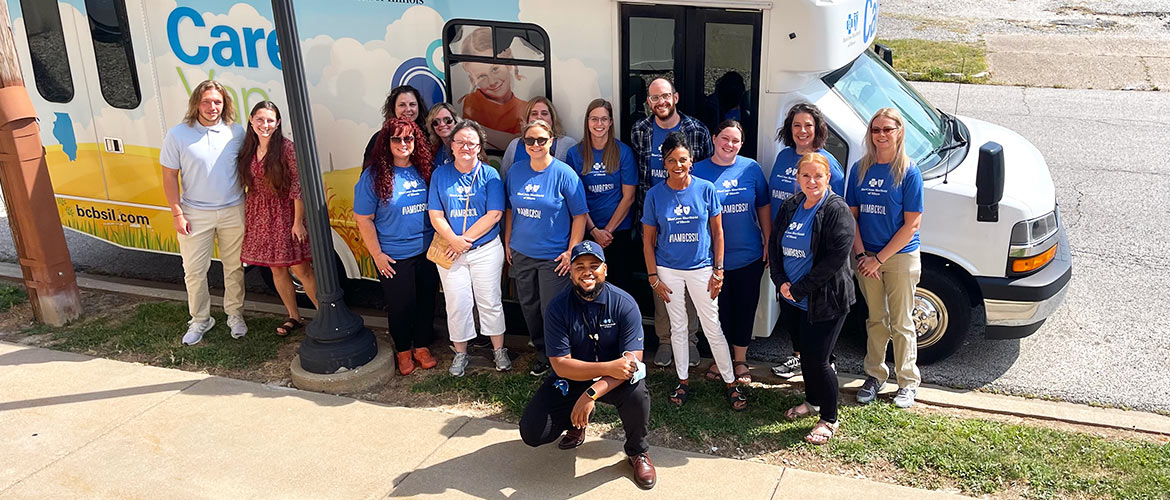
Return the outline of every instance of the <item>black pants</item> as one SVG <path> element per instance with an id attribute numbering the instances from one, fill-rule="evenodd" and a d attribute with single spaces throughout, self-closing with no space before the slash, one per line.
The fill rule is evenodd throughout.
<path id="1" fill-rule="evenodd" d="M 781 314 L 793 316 L 801 343 L 801 368 L 805 383 L 807 403 L 820 407 L 821 419 L 830 422 L 837 422 L 839 390 L 837 375 L 830 365 L 837 340 L 845 320 L 845 315 L 830 320 L 810 323 L 806 312 L 785 301 L 781 303 L 782 309 Z"/>
<path id="2" fill-rule="evenodd" d="M 761 279 L 765 265 L 761 259 L 741 268 L 725 270 L 723 287 L 719 295 L 719 319 L 725 336 L 730 344 L 737 347 L 747 347 L 751 341 L 756 309 L 759 301 Z"/>
<path id="3" fill-rule="evenodd" d="M 634 287 L 633 277 L 634 265 L 631 261 L 635 258 L 641 259 L 642 255 L 639 248 L 634 245 L 632 229 L 614 231 L 613 239 L 609 246 L 603 249 L 606 259 L 607 274 L 606 281 L 628 292 Z M 593 240 L 591 236 L 587 239 Z"/>
<path id="4" fill-rule="evenodd" d="M 569 275 L 559 276 L 555 271 L 557 264 L 554 260 L 544 260 L 532 258 L 512 249 L 512 264 L 509 269 L 509 274 L 515 281 L 518 302 L 538 358 L 545 360 L 544 312 L 552 298 L 571 285 Z"/>
<path id="5" fill-rule="evenodd" d="M 563 432 L 572 427 L 571 418 L 573 407 L 592 381 L 577 382 L 559 378 L 551 372 L 525 409 L 519 426 L 522 440 L 531 447 L 539 446 L 557 440 Z M 648 451 L 649 447 L 647 438 L 650 409 L 650 395 L 643 379 L 636 384 L 623 383 L 599 398 L 600 402 L 611 404 L 616 408 L 626 435 L 625 450 L 627 455 L 632 456 Z M 558 380 L 564 380 L 569 387 L 564 395 L 556 385 Z"/>
<path id="6" fill-rule="evenodd" d="M 394 341 L 396 351 L 401 352 L 416 348 L 429 347 L 433 341 L 434 333 L 434 312 L 439 283 L 439 278 L 435 264 L 426 259 L 424 253 L 413 257 L 397 260 L 392 266 L 395 271 L 394 278 L 388 278 L 379 274 L 385 300 L 389 331 Z"/>

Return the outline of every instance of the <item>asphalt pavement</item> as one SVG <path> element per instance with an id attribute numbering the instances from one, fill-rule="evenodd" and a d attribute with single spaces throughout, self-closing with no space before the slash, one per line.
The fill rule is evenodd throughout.
<path id="1" fill-rule="evenodd" d="M 1155 264 L 1170 239 L 1170 169 L 1164 159 L 1170 156 L 1170 93 L 1054 89 L 919 83 L 914 86 L 936 106 L 947 111 L 957 113 L 1008 127 L 1035 144 L 1047 159 L 1072 247 L 1074 274 L 1064 305 L 1037 333 L 1023 340 L 985 340 L 980 329 L 951 359 L 923 368 L 924 382 L 952 387 L 983 388 L 1020 395 L 1054 397 L 1074 402 L 1097 403 L 1147 410 L 1170 409 L 1170 318 L 1162 308 L 1169 296 L 1164 285 L 1170 282 L 1170 266 Z M 65 235 L 78 271 L 176 283 L 182 281 L 179 257 L 125 250 L 67 230 Z M 838 347 L 838 367 L 842 372 L 860 373 L 863 348 L 859 339 L 843 338 Z M 773 361 L 790 349 L 783 338 L 757 339 L 750 352 L 754 358 Z M 0 224 L 0 260 L 14 262 L 16 258 L 7 224 Z M 249 276 L 249 292 L 264 292 L 263 283 L 255 276 Z M 211 273 L 213 285 L 219 280 L 217 263 Z"/>

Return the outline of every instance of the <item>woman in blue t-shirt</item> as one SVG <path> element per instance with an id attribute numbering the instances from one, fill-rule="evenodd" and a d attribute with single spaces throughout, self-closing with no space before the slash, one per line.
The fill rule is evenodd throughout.
<path id="1" fill-rule="evenodd" d="M 849 257 L 855 235 L 854 220 L 844 199 L 829 189 L 831 167 L 826 157 L 818 153 L 808 153 L 797 162 L 797 178 L 801 191 L 783 202 L 775 220 L 776 230 L 769 242 L 771 278 L 778 291 L 783 316 L 790 319 L 790 327 L 798 331 L 803 351 L 800 359 L 805 383 L 806 401 L 788 410 L 784 416 L 790 421 L 820 413 L 821 419 L 804 438 L 812 444 L 826 444 L 838 428 L 838 382 L 831 358 L 838 336 L 855 297 Z"/>
<path id="2" fill-rule="evenodd" d="M 543 96 L 537 96 L 529 100 L 525 109 L 522 127 L 526 124 L 538 120 L 543 121 L 549 125 L 552 131 L 552 137 L 547 148 L 555 158 L 562 161 L 566 160 L 568 152 L 578 144 L 577 140 L 565 134 L 556 109 L 551 100 Z M 523 135 L 510 141 L 501 160 L 501 172 L 506 176 L 509 169 L 513 165 L 529 159 L 529 154 L 523 142 Z"/>
<path id="3" fill-rule="evenodd" d="M 634 253 L 632 208 L 638 183 L 638 172 L 632 149 L 616 139 L 612 118 L 612 105 L 604 99 L 596 99 L 588 104 L 584 122 L 587 138 L 569 150 L 566 161 L 578 174 L 582 182 L 589 211 L 586 221 L 586 236 L 605 248 L 609 281 L 627 291 L 631 291 L 632 257 Z"/>
<path id="4" fill-rule="evenodd" d="M 713 135 L 714 156 L 695 164 L 692 175 L 713 183 L 722 208 L 721 222 L 723 230 L 725 251 L 725 272 L 719 310 L 720 323 L 732 349 L 734 371 L 738 382 L 745 384 L 751 383 L 750 369 L 746 360 L 746 354 L 752 335 L 756 309 L 759 301 L 760 281 L 766 262 L 764 247 L 771 233 L 770 202 L 767 182 L 759 164 L 753 160 L 738 155 L 743 143 L 743 129 L 738 121 L 727 119 L 717 126 Z M 720 377 L 717 365 L 713 364 L 707 373 L 707 378 L 714 380 Z"/>
<path id="5" fill-rule="evenodd" d="M 496 170 L 485 162 L 487 156 L 483 151 L 486 133 L 481 125 L 471 120 L 464 120 L 456 123 L 452 131 L 452 147 L 455 157 L 454 161 L 437 168 L 430 178 L 427 210 L 437 238 L 444 238 L 448 245 L 448 257 L 455 259 L 449 269 L 439 266 L 438 271 L 443 285 L 450 338 L 456 352 L 449 371 L 453 376 L 462 377 L 469 361 L 467 353 L 468 342 L 476 336 L 474 310 L 478 310 L 480 331 L 491 340 L 496 370 L 503 371 L 511 369 L 511 361 L 503 344 L 503 334 L 505 330 L 500 282 L 504 259 L 503 246 L 498 238 L 499 224 L 505 205 L 503 184 Z"/>
<path id="6" fill-rule="evenodd" d="M 508 209 L 505 214 L 505 255 L 510 266 L 509 275 L 515 279 L 517 296 L 536 354 L 530 365 L 530 373 L 536 377 L 545 373 L 550 367 L 545 351 L 544 324 L 543 312 L 552 298 L 569 287 L 570 249 L 583 239 L 588 209 L 581 181 L 571 167 L 554 157 L 549 150 L 553 136 L 551 125 L 542 120 L 535 120 L 524 126 L 520 134 L 529 158 L 518 162 L 507 172 L 505 183 Z"/>
<path id="7" fill-rule="evenodd" d="M 785 147 L 778 153 L 770 173 L 771 207 L 771 220 L 775 218 L 783 201 L 800 191 L 796 178 L 796 163 L 803 155 L 816 152 L 826 158 L 829 163 L 831 175 L 829 185 L 834 193 L 844 197 L 845 191 L 843 170 L 835 157 L 823 148 L 828 136 L 828 127 L 820 111 L 815 105 L 808 103 L 798 103 L 789 109 L 782 128 L 778 131 L 777 138 Z M 791 378 L 801 373 L 800 353 L 798 333 L 799 325 L 782 316 L 778 319 L 789 333 L 793 348 L 793 353 L 772 369 L 773 373 L 784 378 Z"/>
<path id="8" fill-rule="evenodd" d="M 720 326 L 718 297 L 724 282 L 724 242 L 722 224 L 722 208 L 715 186 L 708 181 L 691 175 L 690 147 L 683 132 L 675 131 L 667 135 L 660 149 L 668 178 L 647 191 L 642 214 L 644 255 L 650 287 L 666 304 L 671 330 L 671 345 L 679 383 L 669 397 L 673 405 L 682 406 L 689 396 L 689 356 L 688 317 L 683 294 L 691 298 L 721 377 L 726 384 L 729 401 L 733 410 L 741 411 L 747 408 L 746 391 L 736 383 L 727 342 Z"/>
<path id="9" fill-rule="evenodd" d="M 886 346 L 893 340 L 895 372 L 899 388 L 894 399 L 895 406 L 905 408 L 913 405 L 921 378 L 916 362 L 917 352 L 916 331 L 912 315 L 915 291 L 921 272 L 918 231 L 924 207 L 922 174 L 904 151 L 904 120 L 896 108 L 881 108 L 870 119 L 864 157 L 849 171 L 846 199 L 858 223 L 854 245 L 857 262 L 857 278 L 869 311 L 867 326 L 868 341 L 864 367 L 867 376 L 857 395 L 858 401 L 864 404 L 873 401 L 890 374 L 885 361 Z"/>
<path id="10" fill-rule="evenodd" d="M 433 159 L 433 163 L 435 167 L 451 162 L 454 158 L 451 147 L 451 134 L 454 125 L 458 119 L 455 108 L 450 103 L 440 102 L 432 106 L 425 120 L 427 126 L 428 140 Z"/>
<path id="11" fill-rule="evenodd" d="M 401 118 L 392 118 L 386 121 L 376 140 L 370 156 L 354 189 L 354 215 L 362 240 L 374 262 L 383 289 L 390 333 L 394 341 L 399 374 L 408 375 L 414 371 L 416 360 L 422 369 L 432 369 L 437 363 L 429 351 L 434 333 L 432 318 L 438 289 L 439 278 L 434 264 L 426 259 L 426 252 L 433 236 L 433 230 L 426 214 L 429 182 L 432 168 L 430 151 L 423 140 L 424 134 L 413 121 Z"/>

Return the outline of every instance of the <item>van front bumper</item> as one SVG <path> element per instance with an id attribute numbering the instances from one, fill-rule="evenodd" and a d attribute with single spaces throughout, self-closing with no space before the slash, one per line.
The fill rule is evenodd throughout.
<path id="1" fill-rule="evenodd" d="M 1059 232 L 1058 250 L 1055 259 L 1037 273 L 1019 278 L 997 278 L 979 277 L 977 281 L 983 295 L 987 321 L 986 336 L 993 339 L 1012 339 L 1025 337 L 1037 331 L 1047 318 L 1060 307 L 1066 295 L 1072 274 L 1071 253 L 1065 228 L 1061 225 Z"/>

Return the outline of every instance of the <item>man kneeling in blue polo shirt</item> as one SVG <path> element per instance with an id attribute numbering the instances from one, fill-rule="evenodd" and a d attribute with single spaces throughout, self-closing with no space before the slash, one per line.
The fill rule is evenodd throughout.
<path id="1" fill-rule="evenodd" d="M 625 450 L 639 488 L 650 489 L 656 484 L 656 473 L 647 453 L 650 398 L 644 379 L 646 369 L 643 363 L 643 332 L 640 312 L 634 298 L 619 288 L 605 282 L 607 271 L 603 251 L 598 243 L 586 241 L 572 247 L 570 272 L 572 287 L 552 298 L 545 313 L 546 352 L 553 369 L 526 408 L 520 423 L 520 431 L 523 442 L 534 447 L 549 443 L 564 435 L 558 446 L 562 449 L 573 449 L 584 442 L 586 428 L 596 400 L 614 405 L 620 417 L 626 436 Z"/>

